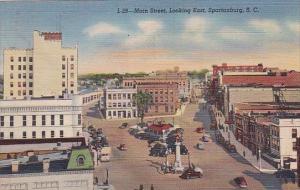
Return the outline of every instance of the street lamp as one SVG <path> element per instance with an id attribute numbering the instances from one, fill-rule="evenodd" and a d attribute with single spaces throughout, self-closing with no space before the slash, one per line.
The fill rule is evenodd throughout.
<path id="1" fill-rule="evenodd" d="M 261 149 L 259 149 L 259 169 L 261 172 Z"/>

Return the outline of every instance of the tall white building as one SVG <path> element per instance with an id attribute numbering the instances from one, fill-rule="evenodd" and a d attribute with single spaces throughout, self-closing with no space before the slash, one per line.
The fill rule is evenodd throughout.
<path id="1" fill-rule="evenodd" d="M 291 118 L 285 117 L 282 118 L 278 117 L 280 118 L 275 118 L 273 122 L 270 126 L 270 143 L 271 153 L 277 157 L 280 161 L 280 165 L 279 168 L 293 169 L 297 169 L 297 150 L 296 139 L 300 137 L 300 118 L 298 117 L 289 117 Z"/>
<path id="2" fill-rule="evenodd" d="M 59 99 L 55 98 L 38 98 L 18 100 L 4 100 L 0 101 L 0 139 L 35 139 L 58 138 L 78 137 L 82 135 L 82 98 L 78 95 L 73 95 L 72 97 Z"/>
<path id="3" fill-rule="evenodd" d="M 135 88 L 117 88 L 115 89 L 105 89 L 104 92 L 104 97 L 105 101 L 104 105 L 105 109 L 105 115 L 106 119 L 131 118 L 133 118 L 137 117 L 137 109 L 135 104 L 133 100 L 133 96 L 137 93 L 137 89 Z"/>
<path id="4" fill-rule="evenodd" d="M 66 93 L 71 94 L 77 94 L 78 54 L 78 46 L 70 48 L 62 47 L 62 33 L 54 32 L 45 32 L 33 31 L 33 49 L 23 49 L 9 48 L 4 50 L 4 95 L 3 99 L 22 99 L 28 96 L 38 97 L 47 96 L 60 96 Z"/>

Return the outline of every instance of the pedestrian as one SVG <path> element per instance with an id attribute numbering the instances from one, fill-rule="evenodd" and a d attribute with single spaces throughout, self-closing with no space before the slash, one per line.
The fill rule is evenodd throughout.
<path id="1" fill-rule="evenodd" d="M 150 190 L 154 190 L 154 187 L 152 183 L 150 189 Z"/>
<path id="2" fill-rule="evenodd" d="M 245 157 L 246 156 L 245 149 L 243 152 L 243 156 Z"/>

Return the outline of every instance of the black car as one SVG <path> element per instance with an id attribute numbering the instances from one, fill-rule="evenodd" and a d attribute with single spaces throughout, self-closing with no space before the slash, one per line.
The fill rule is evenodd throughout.
<path id="1" fill-rule="evenodd" d="M 118 127 L 121 129 L 124 129 L 128 127 L 128 123 L 122 123 L 122 125 Z"/>
<path id="2" fill-rule="evenodd" d="M 130 135 L 134 135 L 140 131 L 138 129 L 130 128 L 128 131 Z"/>
<path id="3" fill-rule="evenodd" d="M 166 155 L 167 149 L 166 147 L 162 148 L 156 148 L 154 147 L 150 149 L 150 151 L 149 155 L 151 156 L 155 156 L 164 157 Z"/>
<path id="4" fill-rule="evenodd" d="M 180 154 L 183 155 L 187 155 L 188 154 L 188 150 L 185 145 L 181 144 L 180 147 Z M 172 149 L 171 150 L 171 152 L 173 155 L 176 151 L 176 145 L 174 144 L 172 145 L 168 145 L 168 148 Z"/>
<path id="5" fill-rule="evenodd" d="M 148 140 L 149 138 L 149 134 L 147 133 L 141 132 L 143 133 L 137 133 L 136 132 L 135 137 L 141 140 Z"/>

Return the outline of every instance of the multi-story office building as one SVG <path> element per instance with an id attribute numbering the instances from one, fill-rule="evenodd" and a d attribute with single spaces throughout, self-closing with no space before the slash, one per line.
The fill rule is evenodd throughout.
<path id="1" fill-rule="evenodd" d="M 59 99 L 55 98 L 37 98 L 18 100 L 4 100 L 0 101 L 0 139 L 34 139 L 57 138 L 65 138 L 82 136 L 82 101 L 81 97 L 77 95 L 72 95 L 74 96 Z"/>
<path id="2" fill-rule="evenodd" d="M 104 106 L 105 115 L 106 119 L 130 118 L 138 117 L 137 116 L 137 110 L 133 97 L 137 92 L 137 88 L 115 88 L 113 89 L 105 89 L 104 92 L 104 97 L 105 101 Z"/>
<path id="3" fill-rule="evenodd" d="M 137 86 L 138 92 L 143 92 L 151 94 L 152 98 L 152 99 L 149 106 L 145 113 L 145 115 L 149 116 L 154 115 L 170 115 L 175 114 L 177 110 L 179 105 L 178 96 L 178 89 L 177 84 L 173 83 L 172 84 L 168 83 L 145 83 L 143 84 L 138 84 Z"/>
<path id="4" fill-rule="evenodd" d="M 53 32 L 55 33 L 34 31 L 33 36 L 33 49 L 23 49 L 9 48 L 4 50 L 4 92 L 4 99 L 22 99 L 28 96 L 36 97 L 49 96 L 60 96 L 64 94 L 77 94 L 77 85 L 78 51 L 77 47 L 67 48 L 62 46 L 62 33 Z"/>

